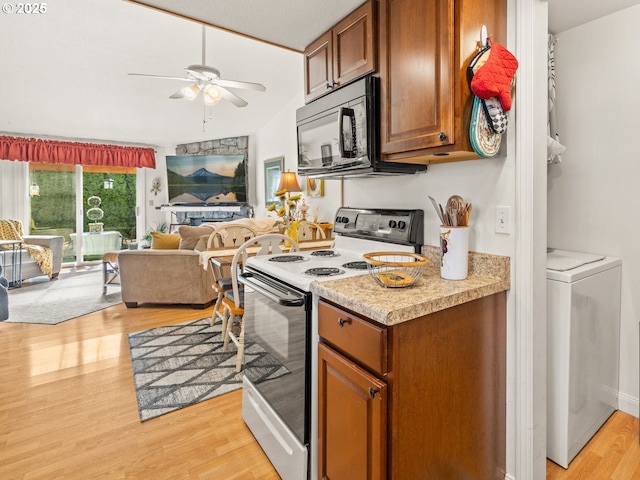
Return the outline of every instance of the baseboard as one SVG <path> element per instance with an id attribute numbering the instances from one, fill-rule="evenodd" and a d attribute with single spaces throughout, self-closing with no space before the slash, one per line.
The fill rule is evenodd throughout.
<path id="1" fill-rule="evenodd" d="M 505 480 L 515 480 L 515 477 L 510 476 L 512 475 L 506 474 L 505 475 Z"/>
<path id="2" fill-rule="evenodd" d="M 626 413 L 635 417 L 639 417 L 640 405 L 639 399 L 625 394 L 619 393 L 618 396 L 618 410 L 622 411 Z"/>

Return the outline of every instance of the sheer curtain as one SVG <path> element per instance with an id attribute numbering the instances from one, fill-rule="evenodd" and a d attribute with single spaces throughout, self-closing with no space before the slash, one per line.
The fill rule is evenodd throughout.
<path id="1" fill-rule="evenodd" d="M 22 221 L 26 231 L 28 231 L 30 215 L 29 186 L 29 166 L 28 162 L 0 160 L 0 219 L 14 219 Z"/>

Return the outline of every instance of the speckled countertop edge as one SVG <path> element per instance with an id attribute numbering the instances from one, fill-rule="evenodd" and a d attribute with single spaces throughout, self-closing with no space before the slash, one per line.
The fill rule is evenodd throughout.
<path id="1" fill-rule="evenodd" d="M 465 280 L 445 280 L 440 277 L 439 260 L 439 247 L 424 246 L 422 253 L 430 259 L 430 264 L 416 285 L 406 288 L 383 288 L 369 275 L 364 275 L 336 280 L 332 280 L 312 283 L 311 290 L 320 296 L 387 326 L 396 324 L 506 290 L 510 289 L 510 257 L 470 252 L 469 257 L 469 274 Z"/>

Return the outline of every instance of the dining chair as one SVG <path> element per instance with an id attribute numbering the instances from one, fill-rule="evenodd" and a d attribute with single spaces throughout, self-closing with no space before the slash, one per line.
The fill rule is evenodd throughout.
<path id="1" fill-rule="evenodd" d="M 240 372 L 244 363 L 245 330 L 244 325 L 244 290 L 237 279 L 249 255 L 264 255 L 299 251 L 299 244 L 286 235 L 276 233 L 257 236 L 247 241 L 240 246 L 234 255 L 230 266 L 231 272 L 232 288 L 224 293 L 223 303 L 224 307 L 224 317 L 223 324 L 226 328 L 224 334 L 223 351 L 227 351 L 229 339 L 237 346 L 236 367 L 236 372 Z M 238 332 L 234 332 L 234 325 Z M 286 241 L 288 245 L 284 246 Z"/>
<path id="2" fill-rule="evenodd" d="M 304 220 L 300 220 L 297 225 L 297 238 L 298 242 L 312 241 L 322 239 L 322 240 L 326 239 L 326 235 L 322 227 L 318 224 L 314 222 Z"/>
<path id="3" fill-rule="evenodd" d="M 257 232 L 250 227 L 242 225 L 227 225 L 215 229 L 210 235 L 207 242 L 207 250 L 226 250 L 235 248 L 242 244 L 247 240 L 257 236 Z M 216 295 L 216 300 L 210 321 L 211 326 L 215 325 L 218 318 L 222 321 L 222 330 L 223 336 L 226 329 L 227 319 L 224 314 L 224 309 L 221 303 L 225 293 L 231 289 L 232 285 L 230 273 L 229 269 L 224 267 L 210 257 L 209 262 L 214 282 L 212 287 Z"/>
<path id="4" fill-rule="evenodd" d="M 207 250 L 225 248 L 231 248 L 238 247 L 247 240 L 258 235 L 258 233 L 251 227 L 244 225 L 227 225 L 215 229 L 209 236 L 207 243 Z"/>

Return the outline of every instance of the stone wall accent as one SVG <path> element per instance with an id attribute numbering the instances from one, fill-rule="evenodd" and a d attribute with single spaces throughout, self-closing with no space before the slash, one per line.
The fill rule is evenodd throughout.
<path id="1" fill-rule="evenodd" d="M 176 145 L 176 155 L 232 155 L 243 154 L 248 167 L 248 136 L 242 136 L 238 137 L 233 137 Z M 180 224 L 190 224 L 195 225 L 203 222 L 230 221 L 242 218 L 252 218 L 254 215 L 253 207 L 247 204 L 239 206 L 240 210 L 236 211 L 237 205 L 231 206 L 227 208 L 223 207 L 216 211 L 206 211 L 198 210 L 195 206 L 192 212 L 175 212 L 176 218 Z"/>
<path id="2" fill-rule="evenodd" d="M 176 146 L 176 155 L 226 155 L 243 154 L 248 163 L 248 136 L 242 136 L 240 137 L 234 137 L 182 144 Z"/>

